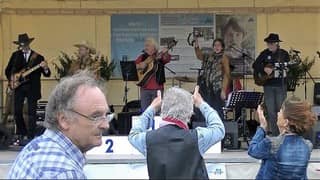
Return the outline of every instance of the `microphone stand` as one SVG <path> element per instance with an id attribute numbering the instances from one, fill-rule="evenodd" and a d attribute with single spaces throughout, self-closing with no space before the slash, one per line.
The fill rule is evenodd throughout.
<path id="1" fill-rule="evenodd" d="M 307 84 L 306 86 L 307 80 L 307 75 L 308 75 L 310 79 L 311 79 L 314 84 L 316 84 L 315 80 L 314 79 L 311 75 L 309 71 L 306 71 L 305 74 L 304 80 L 304 84 L 305 98 L 306 101 L 307 97 Z"/>
<path id="2" fill-rule="evenodd" d="M 246 66 L 245 61 L 247 57 L 249 60 L 253 60 L 254 62 L 254 58 L 252 58 L 249 54 L 245 53 L 245 49 L 243 49 L 236 47 L 233 45 L 232 45 L 229 47 L 235 50 L 235 51 L 240 53 L 242 54 L 243 66 L 243 86 L 245 90 L 245 79 L 246 81 L 245 77 L 246 71 Z"/>
<path id="3" fill-rule="evenodd" d="M 307 97 L 307 83 L 306 85 L 307 81 L 307 76 L 309 76 L 309 77 L 315 85 L 316 83 L 314 79 L 308 70 L 304 73 L 304 96 L 306 101 Z M 299 53 L 300 55 L 300 51 L 294 50 L 293 49 L 293 53 L 295 53 L 294 56 L 298 57 L 300 59 Z M 300 61 L 301 63 L 301 60 Z"/>
<path id="4" fill-rule="evenodd" d="M 125 81 L 124 94 L 123 101 L 125 104 L 126 106 L 128 102 L 128 90 L 129 92 L 128 83 L 129 73 L 130 72 L 126 71 L 126 77 Z M 123 61 L 127 62 L 128 60 L 128 59 L 127 55 L 123 55 L 122 57 L 122 61 Z"/>

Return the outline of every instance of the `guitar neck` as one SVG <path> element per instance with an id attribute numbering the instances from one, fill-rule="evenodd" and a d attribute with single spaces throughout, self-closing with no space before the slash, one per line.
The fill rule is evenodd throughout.
<path id="1" fill-rule="evenodd" d="M 164 51 L 162 51 L 157 54 L 156 59 L 160 59 L 164 53 L 168 52 L 168 50 Z"/>
<path id="2" fill-rule="evenodd" d="M 33 72 L 41 67 L 40 64 L 37 65 L 31 68 L 24 72 L 23 71 L 22 77 L 26 77 L 27 76 Z"/>

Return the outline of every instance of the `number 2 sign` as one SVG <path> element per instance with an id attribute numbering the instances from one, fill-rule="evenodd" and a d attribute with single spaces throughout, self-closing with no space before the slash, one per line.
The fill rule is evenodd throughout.
<path id="1" fill-rule="evenodd" d="M 107 148 L 105 152 L 108 153 L 113 153 L 114 152 L 113 149 L 113 145 L 114 143 L 112 139 L 106 139 L 105 143 L 107 146 Z"/>

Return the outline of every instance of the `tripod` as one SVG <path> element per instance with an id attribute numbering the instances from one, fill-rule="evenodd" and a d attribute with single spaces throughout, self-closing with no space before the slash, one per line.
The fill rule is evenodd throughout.
<path id="1" fill-rule="evenodd" d="M 137 71 L 135 62 L 133 61 L 120 61 L 120 63 L 122 74 L 123 81 L 125 82 L 124 93 L 123 101 L 126 105 L 128 102 L 128 92 L 129 90 L 128 85 L 128 81 L 138 81 Z"/>

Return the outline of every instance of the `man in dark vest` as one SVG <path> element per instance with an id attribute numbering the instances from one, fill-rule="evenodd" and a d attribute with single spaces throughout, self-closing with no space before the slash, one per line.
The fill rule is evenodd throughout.
<path id="1" fill-rule="evenodd" d="M 224 138 L 225 131 L 224 126 L 217 112 L 213 109 L 204 101 L 199 93 L 199 86 L 196 86 L 193 96 L 188 92 L 182 89 L 175 87 L 169 89 L 165 92 L 162 103 L 161 94 L 159 90 L 157 96 L 132 128 L 128 138 L 131 144 L 147 158 L 147 162 L 149 178 L 154 179 L 209 179 L 203 157 L 204 153 L 212 146 Z M 200 109 L 206 120 L 207 127 L 198 127 L 195 129 L 189 130 L 187 125 L 193 113 L 193 105 Z M 155 113 L 161 108 L 161 116 L 163 120 L 157 130 L 147 131 L 147 122 L 154 118 Z"/>
<path id="2" fill-rule="evenodd" d="M 13 42 L 18 45 L 18 50 L 12 53 L 11 57 L 5 70 L 5 73 L 8 80 L 10 88 L 14 91 L 14 116 L 16 124 L 17 129 L 17 133 L 20 145 L 26 145 L 24 144 L 34 138 L 35 134 L 36 124 L 36 114 L 37 102 L 41 97 L 41 85 L 40 78 L 42 73 L 45 77 L 49 77 L 51 73 L 46 61 L 45 61 L 43 56 L 34 51 L 30 49 L 30 44 L 35 38 L 29 38 L 25 32 L 24 34 L 19 34 L 18 41 Z M 25 98 L 27 98 L 28 112 L 28 127 L 25 123 L 23 117 L 23 106 Z M 32 69 L 34 70 L 24 78 L 22 79 L 23 73 L 21 72 Z M 19 74 L 19 77 L 14 75 Z"/>

